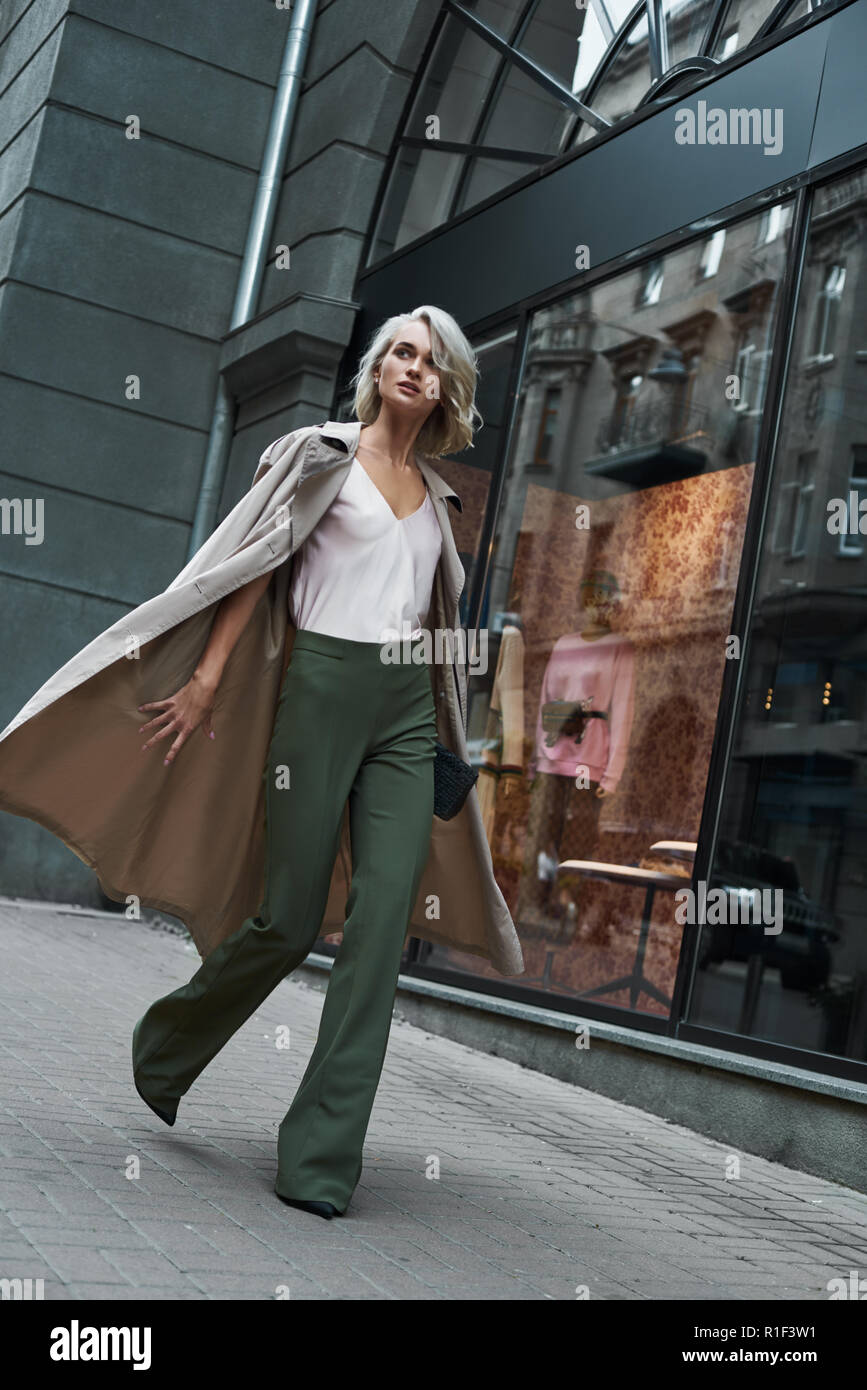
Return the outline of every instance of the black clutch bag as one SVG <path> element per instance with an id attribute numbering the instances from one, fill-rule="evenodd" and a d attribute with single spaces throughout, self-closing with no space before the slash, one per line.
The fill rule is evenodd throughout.
<path id="1" fill-rule="evenodd" d="M 435 751 L 434 776 L 434 815 L 443 820 L 450 820 L 460 812 L 479 775 L 478 771 L 437 740 Z M 463 722 L 463 714 L 460 697 L 460 688 L 453 662 L 452 671 L 454 677 L 460 715 Z"/>
<path id="2" fill-rule="evenodd" d="M 437 741 L 434 769 L 434 815 L 443 820 L 450 820 L 459 813 L 479 775 L 478 771 Z"/>

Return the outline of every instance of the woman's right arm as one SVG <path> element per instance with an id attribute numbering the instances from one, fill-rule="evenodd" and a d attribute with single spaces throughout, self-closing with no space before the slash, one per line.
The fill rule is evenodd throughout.
<path id="1" fill-rule="evenodd" d="M 201 725 L 208 736 L 214 738 L 210 723 L 215 697 L 229 656 L 271 577 L 270 571 L 230 593 L 220 601 L 207 644 L 190 680 L 168 699 L 153 701 L 138 707 L 140 711 L 159 711 L 151 721 L 140 728 L 139 732 L 155 730 L 141 751 L 148 749 L 161 739 L 174 735 L 174 740 L 164 760 L 167 765 L 172 762 L 188 737 Z"/>

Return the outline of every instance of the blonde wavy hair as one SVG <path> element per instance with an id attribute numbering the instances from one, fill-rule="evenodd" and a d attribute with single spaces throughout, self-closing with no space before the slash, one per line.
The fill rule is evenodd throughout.
<path id="1" fill-rule="evenodd" d="M 483 422 L 474 400 L 479 371 L 474 350 L 455 319 L 445 311 L 432 305 L 422 305 L 409 312 L 391 316 L 375 331 L 350 385 L 355 385 L 354 412 L 363 425 L 373 424 L 379 413 L 381 401 L 374 375 L 399 331 L 408 320 L 423 320 L 428 326 L 433 360 L 440 373 L 440 399 L 418 434 L 416 445 L 420 453 L 433 458 L 458 452 L 473 445 L 473 433 Z"/>

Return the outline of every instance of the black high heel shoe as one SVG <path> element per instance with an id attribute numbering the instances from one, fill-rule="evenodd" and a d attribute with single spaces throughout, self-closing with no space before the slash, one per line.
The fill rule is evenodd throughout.
<path id="1" fill-rule="evenodd" d="M 280 1200 L 293 1207 L 313 1213 L 329 1220 L 341 1214 L 334 1205 L 326 1201 L 294 1199 L 287 1198 L 277 1193 Z"/>
<path id="2" fill-rule="evenodd" d="M 148 1107 L 162 1120 L 169 1126 L 173 1126 L 176 1118 L 176 1114 L 170 1114 L 160 1108 L 150 1101 L 141 1089 L 134 1075 L 134 1083 L 138 1093 Z"/>

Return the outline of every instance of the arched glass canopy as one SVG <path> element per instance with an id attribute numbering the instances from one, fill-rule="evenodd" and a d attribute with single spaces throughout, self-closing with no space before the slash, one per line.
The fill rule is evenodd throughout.
<path id="1" fill-rule="evenodd" d="M 572 148 L 595 137 L 645 105 L 684 91 L 749 45 L 821 8 L 830 8 L 835 0 L 638 0 L 463 0 L 448 0 L 391 163 L 367 263 L 375 263 Z"/>

